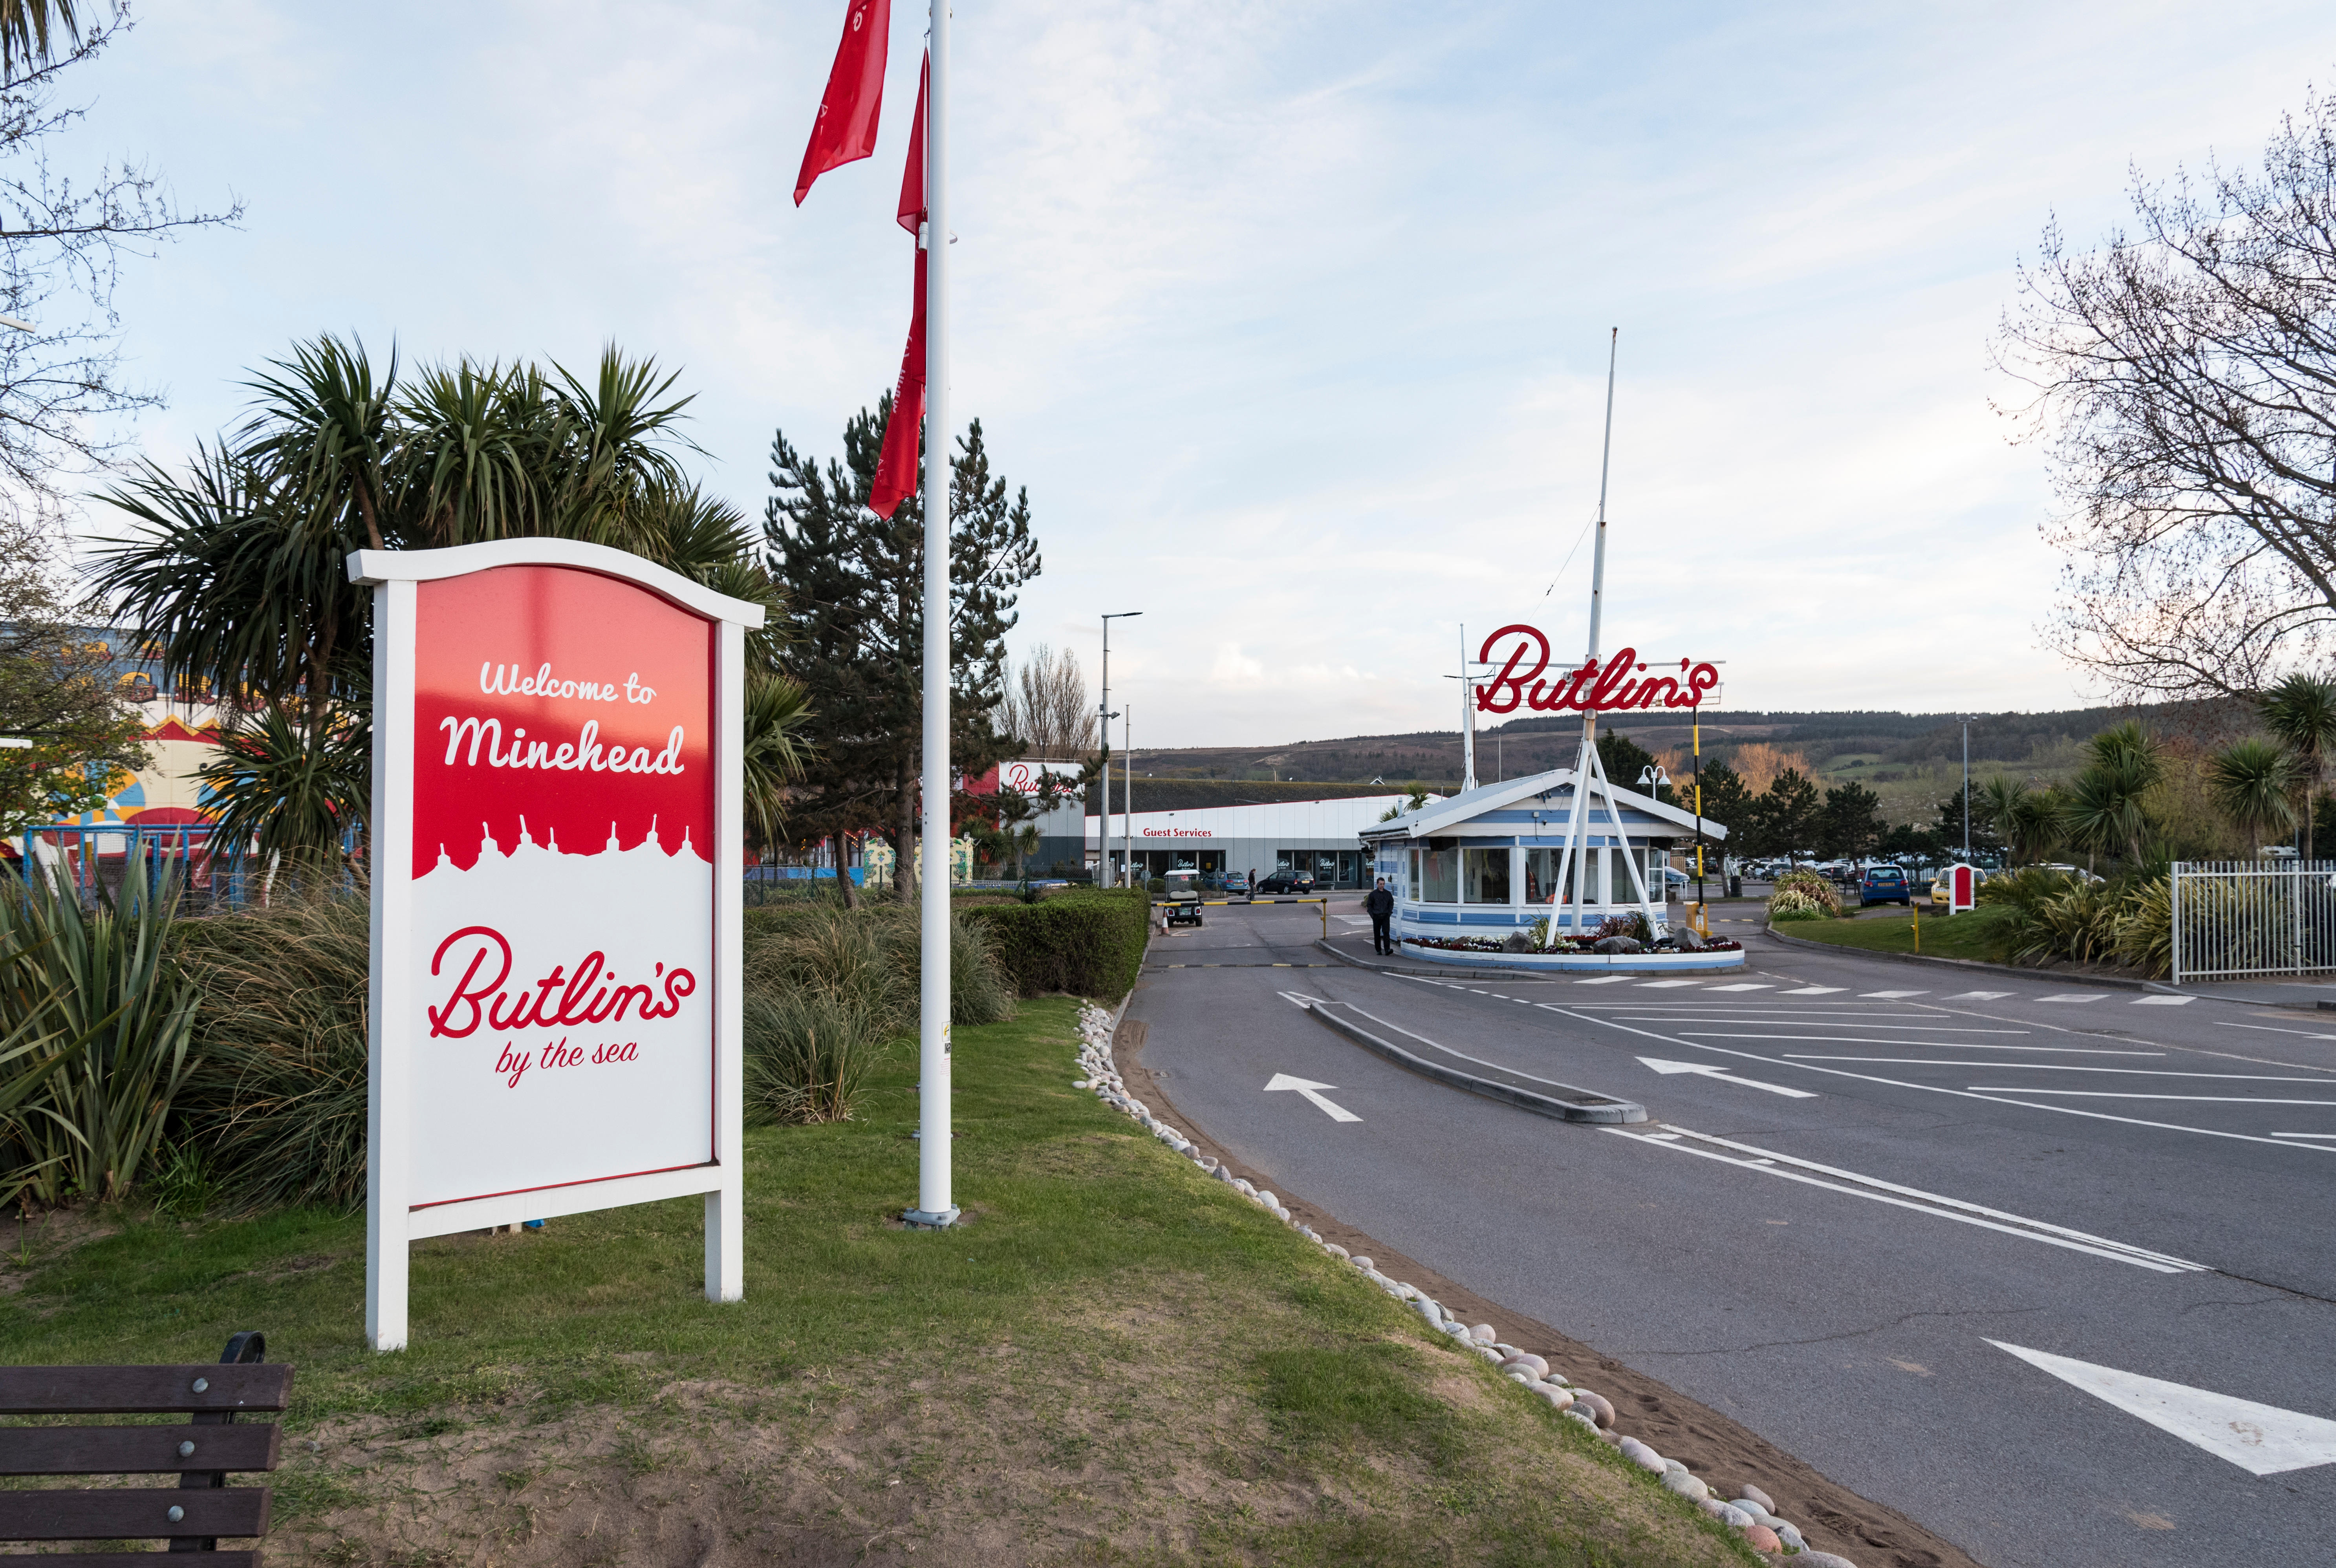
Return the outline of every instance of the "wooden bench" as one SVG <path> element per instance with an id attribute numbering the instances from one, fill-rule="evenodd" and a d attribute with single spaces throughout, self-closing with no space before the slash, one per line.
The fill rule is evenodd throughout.
<path id="1" fill-rule="evenodd" d="M 270 1493 L 266 1487 L 229 1487 L 228 1474 L 276 1468 L 281 1428 L 275 1423 L 236 1425 L 238 1414 L 284 1410 L 294 1368 L 264 1364 L 265 1340 L 257 1331 L 232 1337 L 218 1365 L 0 1367 L 0 1414 L 21 1416 L 183 1414 L 184 1424 L 116 1426 L 32 1426 L 0 1427 L 0 1475 L 178 1475 L 177 1488 L 44 1489 L 0 1490 L 0 1540 L 31 1542 L 163 1539 L 170 1553 L 212 1553 L 219 1568 L 250 1568 L 261 1559 L 258 1550 L 219 1552 L 218 1539 L 263 1538 L 269 1525 Z M 79 1568 L 129 1568 L 154 1553 L 44 1553 L 0 1559 L 70 1562 Z"/>

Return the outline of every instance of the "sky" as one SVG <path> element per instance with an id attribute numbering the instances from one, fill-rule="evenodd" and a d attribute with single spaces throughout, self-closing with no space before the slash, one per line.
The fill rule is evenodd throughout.
<path id="1" fill-rule="evenodd" d="M 1103 611 L 1143 611 L 1114 627 L 1111 678 L 1136 746 L 1260 744 L 1456 725 L 1460 638 L 1526 619 L 1565 654 L 1583 646 L 1610 334 L 1618 327 L 1604 642 L 1724 662 L 1728 708 L 2037 709 L 2077 705 L 2096 691 L 2048 642 L 2059 561 L 2038 533 L 2052 504 L 2043 457 L 1995 406 L 2020 391 L 1990 366 L 1990 336 L 2049 218 L 2091 243 L 2120 220 L 2130 180 L 2252 158 L 2314 82 L 2336 84 L 2336 9 L 2300 4 L 1694 6 L 968 0 L 953 12 L 953 413 L 982 420 L 996 471 L 1027 491 L 1045 570 L 1023 592 L 1012 648 L 1069 647 L 1095 677 Z M 91 110 L 63 159 L 142 158 L 190 208 L 246 203 L 238 229 L 199 233 L 131 268 L 119 293 L 130 378 L 168 394 L 135 428 L 135 450 L 168 466 L 238 419 L 249 369 L 326 330 L 414 361 L 530 356 L 585 368 L 608 341 L 680 372 L 706 487 L 760 516 L 774 431 L 822 455 L 892 381 L 908 321 L 912 245 L 893 221 L 925 13 L 900 9 L 877 155 L 824 176 L 799 210 L 790 192 L 844 13 L 843 0 L 502 0 L 491 4 L 143 0 L 136 26 L 71 89 Z M 122 526 L 92 505 L 86 534 Z"/>

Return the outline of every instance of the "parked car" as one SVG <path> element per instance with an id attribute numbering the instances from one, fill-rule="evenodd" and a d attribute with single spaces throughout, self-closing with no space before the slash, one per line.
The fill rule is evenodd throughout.
<path id="1" fill-rule="evenodd" d="M 1249 875 L 1244 870 L 1222 872 L 1220 884 L 1221 890 L 1228 895 L 1245 896 L 1251 891 Z"/>
<path id="2" fill-rule="evenodd" d="M 1904 870 L 1895 865 L 1879 864 L 1867 868 L 1859 884 L 1859 907 L 1879 902 L 1898 902 L 1912 908 L 1913 896 L 1913 885 Z"/>
<path id="3" fill-rule="evenodd" d="M 1310 873 L 1285 869 L 1279 869 L 1260 881 L 1258 892 L 1268 894 L 1298 894 L 1311 895 L 1315 890 L 1315 880 Z"/>
<path id="4" fill-rule="evenodd" d="M 1162 890 L 1154 896 L 1162 905 L 1159 911 L 1163 929 L 1175 924 L 1202 925 L 1203 921 L 1199 872 L 1192 868 L 1169 871 L 1160 881 Z"/>

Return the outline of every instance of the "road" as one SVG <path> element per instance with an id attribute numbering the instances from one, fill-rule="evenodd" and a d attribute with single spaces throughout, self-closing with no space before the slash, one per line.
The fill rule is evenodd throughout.
<path id="1" fill-rule="evenodd" d="M 1177 1107 L 1251 1167 L 1445 1275 L 1723 1412 L 1849 1487 L 1914 1518 L 1994 1568 L 2329 1562 L 2336 1550 L 2336 1018 L 2234 1005 L 1816 953 L 1752 935 L 1749 971 L 1696 982 L 1648 978 L 1426 979 L 1324 964 L 1313 907 L 1212 908 L 1208 926 L 1158 938 L 1128 1016 L 1147 1025 L 1144 1064 L 1167 1075 Z M 1440 1086 L 1366 1054 L 1307 1014 L 1305 998 L 1345 1002 L 1441 1047 L 1645 1105 L 1646 1125 L 1605 1128 L 1557 1123 Z M 1368 953 L 1346 898 L 1329 914 L 1342 949 Z M 1265 1090 L 1277 1074 L 1322 1086 L 1311 1096 Z"/>

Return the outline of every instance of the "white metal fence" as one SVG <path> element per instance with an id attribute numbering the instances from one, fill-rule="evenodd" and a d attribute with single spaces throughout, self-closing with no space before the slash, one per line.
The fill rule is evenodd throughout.
<path id="1" fill-rule="evenodd" d="M 2336 862 L 2175 862 L 2171 881 L 2172 978 L 2175 982 L 2336 972 Z"/>

